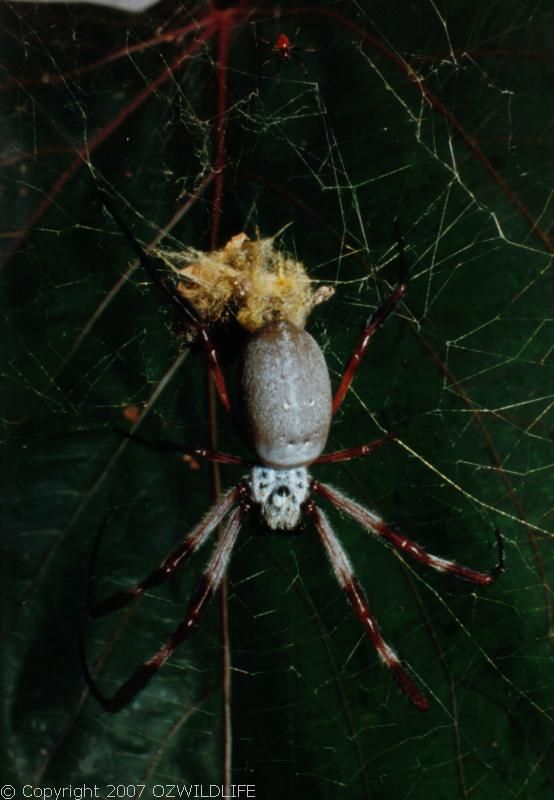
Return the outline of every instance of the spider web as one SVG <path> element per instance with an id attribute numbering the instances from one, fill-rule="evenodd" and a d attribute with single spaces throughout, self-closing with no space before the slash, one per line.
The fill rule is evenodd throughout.
<path id="1" fill-rule="evenodd" d="M 221 784 L 232 744 L 233 782 L 256 784 L 256 797 L 490 798 L 552 796 L 552 473 L 553 457 L 551 203 L 552 179 L 550 32 L 554 19 L 546 4 L 456 2 L 448 4 L 336 4 L 261 6 L 162 3 L 141 16 L 90 7 L 5 5 L 3 11 L 3 217 L 2 410 L 4 450 L 3 770 L 12 784 L 98 785 L 104 797 L 107 784 Z M 241 231 L 280 236 L 281 246 L 304 261 L 312 278 L 335 287 L 335 297 L 315 310 L 308 326 L 324 348 L 335 385 L 362 324 L 398 277 L 394 220 L 398 218 L 411 272 L 406 303 L 378 334 L 332 429 L 330 449 L 371 441 L 392 428 L 398 440 L 369 459 L 319 467 L 316 476 L 347 491 L 435 554 L 484 570 L 495 563 L 494 529 L 502 530 L 508 567 L 496 586 L 482 590 L 402 561 L 335 512 L 330 513 L 389 643 L 402 655 L 433 703 L 426 715 L 413 710 L 380 663 L 337 587 L 309 525 L 294 536 L 269 536 L 254 519 L 244 526 L 230 570 L 226 604 L 213 601 L 193 636 L 131 706 L 115 716 L 105 714 L 86 691 L 77 643 L 81 633 L 96 682 L 108 694 L 159 647 L 180 620 L 206 558 L 206 550 L 176 578 L 129 610 L 91 624 L 86 615 L 89 559 L 97 531 L 106 522 L 93 589 L 97 598 L 135 582 L 152 570 L 213 502 L 214 476 L 207 466 L 144 449 L 113 432 L 137 423 L 141 436 L 201 445 L 216 435 L 221 450 L 248 455 L 231 422 L 210 403 L 202 360 L 178 344 L 170 310 L 132 260 L 133 253 L 99 201 L 98 186 L 106 190 L 140 241 L 209 249 Z M 305 52 L 279 70 L 270 44 L 282 31 Z M 231 386 L 241 343 L 235 331 L 224 331 L 219 344 Z M 222 680 L 222 654 L 230 656 L 231 694 Z M 230 487 L 241 472 L 224 466 L 219 480 Z M 222 711 L 227 697 L 233 727 Z"/>

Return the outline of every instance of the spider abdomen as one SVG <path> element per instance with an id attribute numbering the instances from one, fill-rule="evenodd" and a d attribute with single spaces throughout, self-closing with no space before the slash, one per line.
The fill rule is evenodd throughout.
<path id="1" fill-rule="evenodd" d="M 246 346 L 241 385 L 246 417 L 253 447 L 261 463 L 279 469 L 288 469 L 310 464 L 320 455 L 326 445 L 332 414 L 332 396 L 328 369 L 320 347 L 310 334 L 284 319 L 263 325 L 250 339 Z"/>

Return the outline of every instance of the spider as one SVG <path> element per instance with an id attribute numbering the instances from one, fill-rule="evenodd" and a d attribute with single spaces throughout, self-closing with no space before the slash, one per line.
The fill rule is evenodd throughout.
<path id="1" fill-rule="evenodd" d="M 184 447 L 171 442 L 149 443 L 128 432 L 127 436 L 164 450 L 178 452 L 217 463 L 250 466 L 250 472 L 222 496 L 189 534 L 151 574 L 136 584 L 89 605 L 94 618 L 119 609 L 176 573 L 221 524 L 221 533 L 184 618 L 157 652 L 136 669 L 111 697 L 105 696 L 94 683 L 85 663 L 86 679 L 96 699 L 110 712 L 117 712 L 132 701 L 191 632 L 207 604 L 221 584 L 244 518 L 256 508 L 271 531 L 291 531 L 299 525 L 303 513 L 310 519 L 327 554 L 332 570 L 383 664 L 390 669 L 400 688 L 420 711 L 426 710 L 430 703 L 394 650 L 386 643 L 346 553 L 316 497 L 331 503 L 384 543 L 424 565 L 484 587 L 492 584 L 504 567 L 503 541 L 495 530 L 500 559 L 490 573 L 482 572 L 430 554 L 410 539 L 390 527 L 379 516 L 338 489 L 312 478 L 308 470 L 312 465 L 341 462 L 370 455 L 395 437 L 392 433 L 369 443 L 323 454 L 331 422 L 343 402 L 376 330 L 387 320 L 407 292 L 407 275 L 401 237 L 398 241 L 400 269 L 398 284 L 366 321 L 333 396 L 326 360 L 317 342 L 302 327 L 287 320 L 285 313 L 261 323 L 246 341 L 240 392 L 255 458 L 253 462 L 209 448 Z M 188 321 L 194 324 L 202 341 L 222 404 L 231 412 L 229 397 L 209 331 L 194 307 L 168 279 L 158 260 L 145 252 L 106 197 L 102 200 L 135 251 L 150 278 Z"/>
<path id="2" fill-rule="evenodd" d="M 279 33 L 273 47 L 273 52 L 277 54 L 281 61 L 285 63 L 289 62 L 293 57 L 297 57 L 298 46 L 292 43 L 287 35 L 283 33 Z"/>
<path id="3" fill-rule="evenodd" d="M 294 59 L 299 63 L 305 75 L 308 74 L 307 68 L 299 53 L 301 52 L 312 53 L 316 51 L 311 48 L 303 48 L 296 44 L 296 38 L 300 29 L 297 29 L 293 42 L 285 33 L 279 33 L 275 41 L 271 42 L 265 39 L 260 39 L 263 43 L 269 46 L 277 61 L 277 76 L 280 80 L 280 73 L 282 65 L 289 63 Z"/>

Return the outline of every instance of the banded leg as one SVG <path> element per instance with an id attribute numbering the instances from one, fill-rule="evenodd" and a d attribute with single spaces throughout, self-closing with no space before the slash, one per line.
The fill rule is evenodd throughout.
<path id="1" fill-rule="evenodd" d="M 120 428 L 115 428 L 116 432 L 122 436 L 143 446 L 149 449 L 180 454 L 200 458 L 212 463 L 231 464 L 243 466 L 247 463 L 242 457 L 222 452 L 213 448 L 199 447 L 191 447 L 167 440 L 151 441 L 131 431 L 126 431 Z"/>
<path id="2" fill-rule="evenodd" d="M 185 617 L 166 642 L 154 655 L 140 666 L 115 693 L 112 697 L 106 697 L 97 687 L 85 663 L 85 671 L 87 682 L 92 693 L 100 704 L 107 710 L 115 713 L 127 705 L 152 679 L 158 670 L 167 660 L 181 643 L 187 638 L 207 604 L 219 586 L 224 575 L 245 514 L 248 509 L 245 504 L 234 509 L 229 516 L 213 554 L 203 574 L 196 591 L 191 600 Z"/>
<path id="3" fill-rule="evenodd" d="M 417 561 L 431 567 L 439 572 L 451 574 L 475 584 L 486 586 L 493 583 L 504 568 L 504 548 L 502 539 L 498 531 L 495 532 L 499 554 L 499 560 L 491 572 L 486 573 L 477 571 L 448 560 L 430 554 L 419 545 L 407 537 L 398 533 L 386 524 L 377 516 L 335 488 L 313 481 L 313 491 L 325 498 L 358 522 L 365 529 L 393 545 L 397 550 L 408 555 Z"/>
<path id="4" fill-rule="evenodd" d="M 206 327 L 192 306 L 165 277 L 166 271 L 160 268 L 159 259 L 153 257 L 148 254 L 136 239 L 112 203 L 105 190 L 99 189 L 103 204 L 119 227 L 132 248 L 146 273 L 150 279 L 163 293 L 177 311 L 186 317 L 188 321 L 194 325 L 198 335 L 221 401 L 227 412 L 232 413 L 231 405 L 224 376 L 218 361 L 217 352 Z"/>
<path id="5" fill-rule="evenodd" d="M 160 585 L 185 564 L 188 560 L 204 543 L 232 508 L 246 492 L 246 485 L 241 483 L 221 497 L 200 522 L 178 547 L 174 549 L 152 573 L 135 585 L 115 593 L 100 601 L 94 603 L 89 599 L 89 612 L 92 617 L 96 618 L 122 608 L 133 600 L 141 596 L 147 591 Z M 96 540 L 91 559 L 92 566 L 95 562 L 100 542 L 100 535 Z"/>
<path id="6" fill-rule="evenodd" d="M 400 266 L 400 276 L 398 284 L 391 294 L 383 301 L 367 320 L 357 343 L 346 365 L 338 388 L 333 399 L 332 411 L 335 416 L 342 403 L 363 360 L 373 336 L 378 329 L 387 319 L 394 310 L 406 293 L 408 276 L 402 240 L 396 225 Z"/>
<path id="7" fill-rule="evenodd" d="M 395 433 L 389 433 L 386 436 L 364 445 L 357 446 L 325 454 L 316 459 L 315 464 L 341 462 L 350 460 L 354 458 L 367 456 L 372 454 L 383 445 L 395 439 Z"/>
<path id="8" fill-rule="evenodd" d="M 392 672 L 401 689 L 418 709 L 422 711 L 429 709 L 429 702 L 412 678 L 398 656 L 384 640 L 375 617 L 370 610 L 365 593 L 353 571 L 350 561 L 332 528 L 326 516 L 314 503 L 310 501 L 306 511 L 313 517 L 318 534 L 325 547 L 330 562 L 336 577 L 377 652 L 380 659 Z"/>

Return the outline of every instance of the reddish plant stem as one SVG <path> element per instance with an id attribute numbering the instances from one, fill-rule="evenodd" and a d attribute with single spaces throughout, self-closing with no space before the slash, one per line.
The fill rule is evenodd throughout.
<path id="1" fill-rule="evenodd" d="M 216 249 L 218 244 L 224 188 L 225 145 L 227 102 L 227 73 L 231 32 L 234 20 L 233 9 L 219 13 L 219 21 L 217 41 L 218 49 L 216 67 L 217 93 L 217 106 L 215 140 L 214 185 L 214 196 L 211 226 L 211 248 Z M 232 667 L 228 609 L 228 579 L 224 577 L 221 584 L 220 602 L 222 649 L 223 733 L 223 785 L 227 787 L 231 786 L 232 766 L 232 692 L 231 671 Z M 209 393 L 210 403 L 210 423 L 211 443 L 214 448 L 217 442 L 216 413 L 213 385 L 210 381 Z M 217 465 L 213 464 L 212 471 L 214 495 L 217 497 L 220 492 L 220 482 Z"/>
<path id="2" fill-rule="evenodd" d="M 532 232 L 541 242 L 549 253 L 554 252 L 554 248 L 548 236 L 537 223 L 525 205 L 511 188 L 509 184 L 493 166 L 481 149 L 476 139 L 472 137 L 450 110 L 427 87 L 423 80 L 406 60 L 392 51 L 379 39 L 375 37 L 331 8 L 319 8 L 310 7 L 310 13 L 330 17 L 368 43 L 396 65 L 416 88 L 429 105 L 441 114 L 448 124 L 460 137 L 529 226 Z"/>
<path id="3" fill-rule="evenodd" d="M 216 75 L 217 83 L 217 106 L 215 156 L 214 171 L 215 175 L 214 184 L 214 196 L 211 232 L 211 248 L 216 249 L 218 245 L 224 186 L 225 144 L 227 104 L 227 75 L 231 27 L 231 19 L 229 14 L 222 14 L 218 34 L 218 54 Z"/>
<path id="4" fill-rule="evenodd" d="M 132 45 L 127 45 L 81 67 L 58 74 L 46 73 L 39 78 L 17 80 L 13 79 L 4 84 L 0 85 L 0 92 L 11 90 L 45 85 L 50 86 L 63 83 L 74 78 L 81 76 L 138 52 L 155 47 L 156 45 L 181 39 L 191 33 L 196 33 L 209 25 L 210 21 L 210 16 L 169 32 L 163 33 Z"/>
<path id="5" fill-rule="evenodd" d="M 181 54 L 167 67 L 140 93 L 128 104 L 107 124 L 96 133 L 92 138 L 77 149 L 75 158 L 71 163 L 52 185 L 42 202 L 36 207 L 23 227 L 15 237 L 6 253 L 3 266 L 7 264 L 11 257 L 21 246 L 32 229 L 47 211 L 66 184 L 82 165 L 90 164 L 90 155 L 117 129 L 126 121 L 128 117 L 144 104 L 146 100 L 181 68 L 194 53 L 198 51 L 213 34 L 213 30 L 210 26 L 185 52 Z"/>

